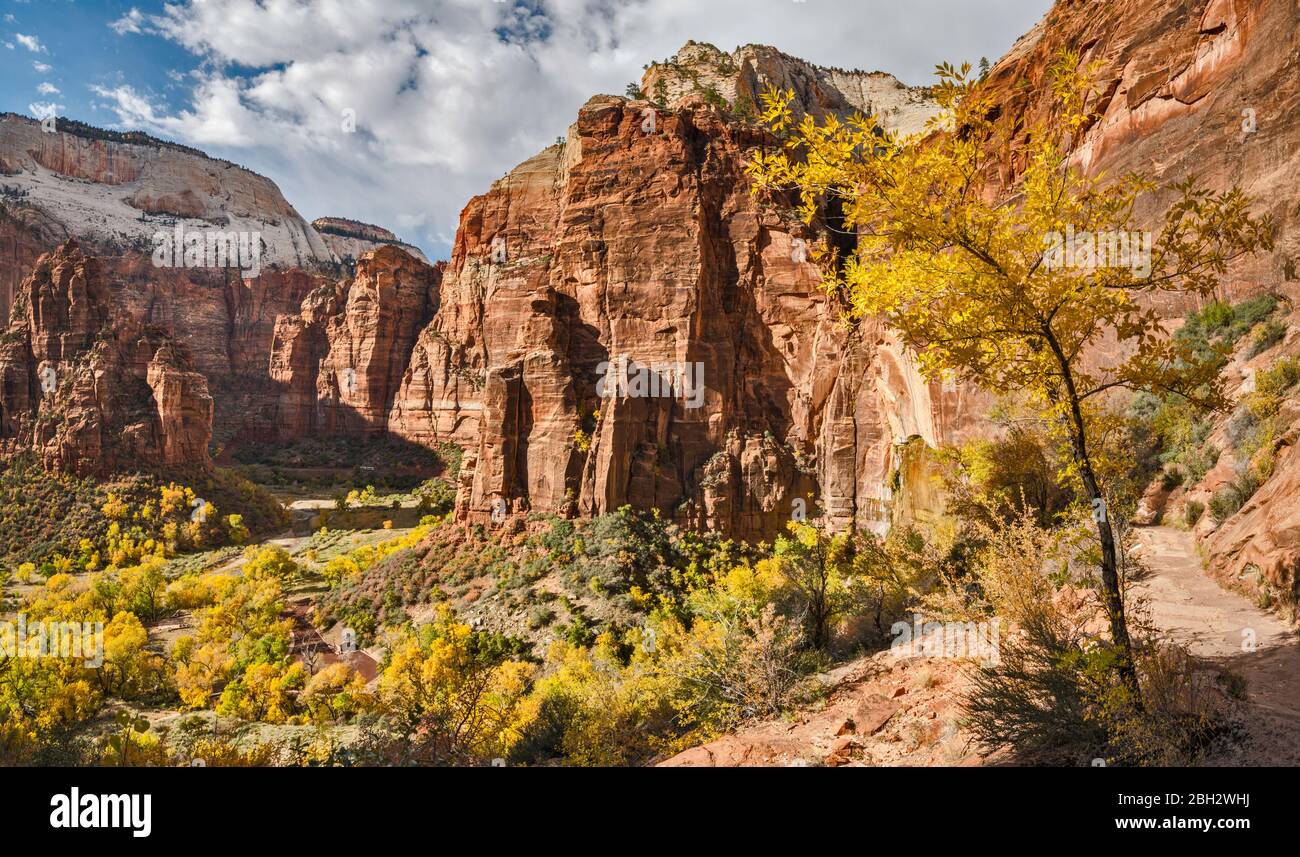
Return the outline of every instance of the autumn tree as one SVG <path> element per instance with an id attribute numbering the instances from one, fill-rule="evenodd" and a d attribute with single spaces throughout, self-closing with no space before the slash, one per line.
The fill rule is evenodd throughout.
<path id="1" fill-rule="evenodd" d="M 1091 506 L 1100 546 L 1101 587 L 1121 678 L 1136 698 L 1137 682 L 1117 566 L 1117 551 L 1096 462 L 1094 423 L 1108 392 L 1121 389 L 1183 395 L 1205 406 L 1221 402 L 1216 364 L 1167 336 L 1150 297 L 1162 293 L 1208 296 L 1237 257 L 1271 247 L 1272 222 L 1249 214 L 1250 200 L 1236 188 L 1216 194 L 1189 180 L 1164 189 L 1170 195 L 1157 238 L 1135 226 L 1135 206 L 1158 186 L 1139 175 L 1111 176 L 1081 172 L 1071 154 L 1096 116 L 1090 112 L 1094 67 L 1083 67 L 1076 53 L 1059 54 L 1048 71 L 1056 107 L 1049 118 L 1018 131 L 967 66 L 939 66 L 934 95 L 942 109 L 925 134 L 904 138 L 882 130 L 872 117 L 794 121 L 792 92 L 766 94 L 764 121 L 783 142 L 773 150 L 755 153 L 748 167 L 757 190 L 793 195 L 805 223 L 842 218 L 843 234 L 819 250 L 828 291 L 842 299 L 852 317 L 876 316 L 888 322 L 915 354 L 926 376 L 961 377 L 997 394 L 1019 390 L 1060 433 L 1069 450 L 1065 474 Z M 1011 182 L 999 180 L 1000 157 L 1023 167 Z"/>
<path id="2" fill-rule="evenodd" d="M 435 621 L 418 629 L 405 628 L 395 632 L 389 646 L 387 662 L 377 684 L 380 701 L 400 723 L 398 743 L 407 758 L 424 763 L 442 765 L 473 764 L 505 755 L 520 733 L 522 705 L 532 671 L 530 664 L 512 658 L 497 644 L 501 641 L 455 620 L 449 609 L 441 609 Z"/>

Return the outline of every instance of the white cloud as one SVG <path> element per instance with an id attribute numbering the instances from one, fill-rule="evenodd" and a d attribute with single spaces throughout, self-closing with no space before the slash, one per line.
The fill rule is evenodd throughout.
<path id="1" fill-rule="evenodd" d="M 31 115 L 38 119 L 44 119 L 51 116 L 56 116 L 63 115 L 63 105 L 50 102 L 36 102 L 28 104 L 28 110 Z"/>
<path id="2" fill-rule="evenodd" d="M 34 61 L 32 64 L 35 71 L 39 74 L 46 74 L 52 70 L 52 66 L 48 64 L 37 61 Z"/>
<path id="3" fill-rule="evenodd" d="M 119 35 L 144 33 L 145 17 L 139 9 L 132 7 L 125 15 L 109 24 L 110 28 Z"/>
<path id="4" fill-rule="evenodd" d="M 37 88 L 38 93 L 45 96 L 59 94 L 60 90 L 55 86 L 48 82 L 42 82 Z"/>
<path id="5" fill-rule="evenodd" d="M 757 41 L 825 66 L 888 70 L 910 84 L 928 82 L 935 62 L 997 58 L 1051 6 L 1050 0 L 812 0 L 548 0 L 528 5 L 480 0 L 207 0 L 167 4 L 157 16 L 132 10 L 111 25 L 117 33 L 153 32 L 184 47 L 204 61 L 192 78 L 189 106 L 168 109 L 155 95 L 130 85 L 95 89 L 124 126 L 143 128 L 234 160 L 273 177 L 302 214 L 350 216 L 387 226 L 435 255 L 444 255 L 464 203 L 512 167 L 561 136 L 587 98 L 601 92 L 622 93 L 626 83 L 640 79 L 643 64 L 668 57 L 690 38 L 727 48 Z M 346 111 L 353 111 L 356 133 L 344 132 Z"/>
<path id="6" fill-rule="evenodd" d="M 15 37 L 16 41 L 28 50 L 37 53 L 45 53 L 47 52 L 45 47 L 36 36 L 27 35 L 16 32 Z"/>

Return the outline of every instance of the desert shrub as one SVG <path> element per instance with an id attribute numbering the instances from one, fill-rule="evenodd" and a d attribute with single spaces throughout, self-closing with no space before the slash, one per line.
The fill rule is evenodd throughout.
<path id="1" fill-rule="evenodd" d="M 450 481 L 441 477 L 435 477 L 422 483 L 412 492 L 417 500 L 417 505 L 422 513 L 442 515 L 451 511 L 454 506 L 456 497 L 456 490 Z"/>
<path id="2" fill-rule="evenodd" d="M 1277 361 L 1267 369 L 1260 370 L 1256 375 L 1256 390 L 1247 397 L 1247 404 L 1257 417 L 1262 419 L 1276 414 L 1281 401 L 1286 395 L 1300 380 L 1300 361 L 1295 358 L 1285 358 Z"/>
<path id="3" fill-rule="evenodd" d="M 1219 746 L 1242 735 L 1241 713 L 1235 702 L 1245 694 L 1241 677 L 1196 659 L 1178 645 L 1149 643 L 1140 649 L 1137 656 L 1143 704 L 1140 711 L 1126 706 L 1121 713 L 1103 709 L 1109 725 L 1108 759 L 1124 764 L 1167 767 L 1194 765 Z"/>
<path id="4" fill-rule="evenodd" d="M 1009 749 L 1022 760 L 1086 765 L 1098 757 L 1112 765 L 1183 766 L 1195 764 L 1223 740 L 1240 733 L 1239 714 L 1224 686 L 1232 684 L 1218 668 L 1200 664 L 1180 647 L 1145 642 L 1135 649 L 1142 698 L 1139 706 L 1113 677 L 1112 651 L 1089 640 L 1082 630 L 1045 613 L 1020 626 L 1022 634 L 1003 639 L 998 667 L 982 667 L 972 674 L 973 689 L 964 704 L 968 727 L 984 747 Z"/>
<path id="5" fill-rule="evenodd" d="M 1253 468 L 1247 464 L 1238 467 L 1236 476 L 1232 481 L 1214 494 L 1209 504 L 1209 511 L 1216 523 L 1222 523 L 1242 508 L 1261 484 L 1258 476 Z"/>
<path id="6" fill-rule="evenodd" d="M 1001 638 L 998 666 L 977 669 L 971 673 L 972 690 L 963 704 L 969 730 L 984 747 L 1011 750 L 1027 759 L 1045 758 L 1079 763 L 1101 754 L 1109 739 L 1103 722 L 1089 715 L 1092 699 L 1105 689 L 1107 679 L 1105 653 L 1087 650 L 1083 631 L 1048 610 L 1028 615 L 1018 626 L 1020 633 Z"/>
<path id="7" fill-rule="evenodd" d="M 1073 492 L 1056 477 L 1062 465 L 1054 449 L 1039 433 L 1018 425 L 1010 428 L 1003 438 L 972 442 L 950 452 L 949 456 L 957 465 L 947 485 L 950 497 L 950 512 L 962 518 L 980 517 L 990 508 L 996 509 L 1000 518 L 1012 518 L 1025 504 L 1034 510 L 1043 525 L 1051 524 L 1074 499 Z"/>
<path id="8" fill-rule="evenodd" d="M 1205 510 L 1204 504 L 1196 501 L 1188 501 L 1184 504 L 1184 521 L 1188 527 L 1193 527 L 1199 522 Z"/>
<path id="9" fill-rule="evenodd" d="M 815 655 L 807 651 L 803 629 L 798 621 L 778 613 L 775 605 L 768 604 L 758 611 L 742 611 L 729 616 L 723 614 L 701 618 L 694 623 L 688 643 L 671 669 L 681 681 L 676 690 L 679 709 L 690 711 L 693 719 L 710 734 L 725 731 L 748 719 L 776 715 L 790 706 L 807 675 L 816 664 Z"/>
<path id="10" fill-rule="evenodd" d="M 539 629 L 549 626 L 555 620 L 555 611 L 546 605 L 538 605 L 531 609 L 529 613 L 528 621 L 530 628 Z"/>
<path id="11" fill-rule="evenodd" d="M 533 764 L 555 760 L 578 766 L 605 766 L 642 764 L 669 747 L 685 731 L 672 704 L 671 689 L 675 680 L 637 660 L 625 664 L 614 639 L 606 635 L 591 649 L 558 642 L 548 655 L 548 672 L 533 688 L 528 705 L 531 716 L 511 754 L 512 760 Z"/>
<path id="12" fill-rule="evenodd" d="M 1257 325 L 1269 318 L 1277 309 L 1277 300 L 1270 295 L 1262 295 L 1234 305 L 1214 300 L 1199 311 L 1188 313 L 1184 324 L 1176 334 L 1177 338 L 1193 345 L 1201 354 L 1209 355 L 1217 344 L 1230 351 L 1237 342 Z"/>
<path id="13" fill-rule="evenodd" d="M 1240 450 L 1254 442 L 1260 428 L 1260 420 L 1250 408 L 1240 408 L 1233 413 L 1226 426 L 1226 435 L 1234 450 Z"/>
<path id="14" fill-rule="evenodd" d="M 575 765 L 639 764 L 711 738 L 749 718 L 775 715 L 812 697 L 809 674 L 825 664 L 824 656 L 808 647 L 800 618 L 781 612 L 782 577 L 769 562 L 735 567 L 711 585 L 691 592 L 684 620 L 663 609 L 653 612 L 644 628 L 633 628 L 620 635 L 605 631 L 589 647 L 562 641 L 551 646 L 543 674 L 530 695 L 531 718 L 512 757 L 532 764 L 556 760 Z"/>
<path id="15" fill-rule="evenodd" d="M 1285 339 L 1287 328 L 1284 323 L 1274 320 L 1270 320 L 1261 326 L 1252 338 L 1245 358 L 1250 359 L 1274 347 Z"/>
<path id="16" fill-rule="evenodd" d="M 1181 470 L 1185 475 L 1185 481 L 1190 484 L 1198 483 L 1218 460 L 1218 450 L 1207 443 L 1213 427 L 1206 414 L 1190 402 L 1179 396 L 1170 396 L 1159 402 L 1150 422 L 1151 430 L 1159 440 L 1161 451 L 1158 457 L 1161 463 Z"/>
<path id="17" fill-rule="evenodd" d="M 912 600 L 925 573 L 924 542 L 915 540 L 915 533 L 900 526 L 886 542 L 860 531 L 831 534 L 811 523 L 790 523 L 787 534 L 777 538 L 769 563 L 782 582 L 782 586 L 770 596 L 783 611 L 801 623 L 809 645 L 819 650 L 832 647 L 834 628 L 852 617 L 871 619 L 876 643 L 886 638 L 885 630 Z"/>

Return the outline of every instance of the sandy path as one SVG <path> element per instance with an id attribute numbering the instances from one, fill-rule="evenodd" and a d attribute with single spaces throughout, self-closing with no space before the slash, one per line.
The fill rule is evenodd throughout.
<path id="1" fill-rule="evenodd" d="M 1260 609 L 1243 596 L 1225 589 L 1203 572 L 1191 533 L 1167 527 L 1148 527 L 1137 530 L 1140 553 L 1153 574 L 1133 586 L 1133 591 L 1148 599 L 1153 622 L 1195 654 L 1227 666 L 1247 678 L 1250 709 L 1246 725 L 1254 743 L 1224 763 L 1300 764 L 1300 640 L 1282 618 Z"/>

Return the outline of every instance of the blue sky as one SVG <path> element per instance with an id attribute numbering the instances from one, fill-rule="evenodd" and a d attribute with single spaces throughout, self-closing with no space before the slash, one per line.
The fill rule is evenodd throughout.
<path id="1" fill-rule="evenodd" d="M 447 256 L 460 210 L 470 197 L 565 132 L 582 103 L 592 94 L 623 91 L 649 61 L 669 57 L 690 38 L 730 49 L 749 42 L 769 44 L 818 64 L 889 71 L 910 84 L 926 83 L 936 62 L 998 58 L 1051 7 L 1048 0 L 434 0 L 0 0 L 0 109 L 30 115 L 48 110 L 101 127 L 144 131 L 204 150 L 268 175 L 304 217 L 343 216 L 385 225 L 435 258 Z M 355 115 L 355 133 L 345 133 L 341 116 Z"/>
<path id="2" fill-rule="evenodd" d="M 64 115 L 90 122 L 98 113 L 104 125 L 117 119 L 109 112 L 91 109 L 96 100 L 88 85 L 114 86 L 132 80 L 153 88 L 159 98 L 178 105 L 187 101 L 189 89 L 167 77 L 170 70 L 190 71 L 201 61 L 182 47 L 163 39 L 126 39 L 111 30 L 109 24 L 120 19 L 133 8 L 155 13 L 162 10 L 163 2 L 44 0 L 21 2 L 6 0 L 0 4 L 4 16 L 0 28 L 0 67 L 4 82 L 0 90 L 0 109 L 29 115 L 32 102 L 64 104 Z M 18 34 L 37 38 L 44 51 L 34 51 L 17 41 Z M 36 90 L 43 81 L 59 88 L 58 95 L 42 94 Z M 37 69 L 36 62 L 50 66 L 51 71 L 43 73 Z"/>

